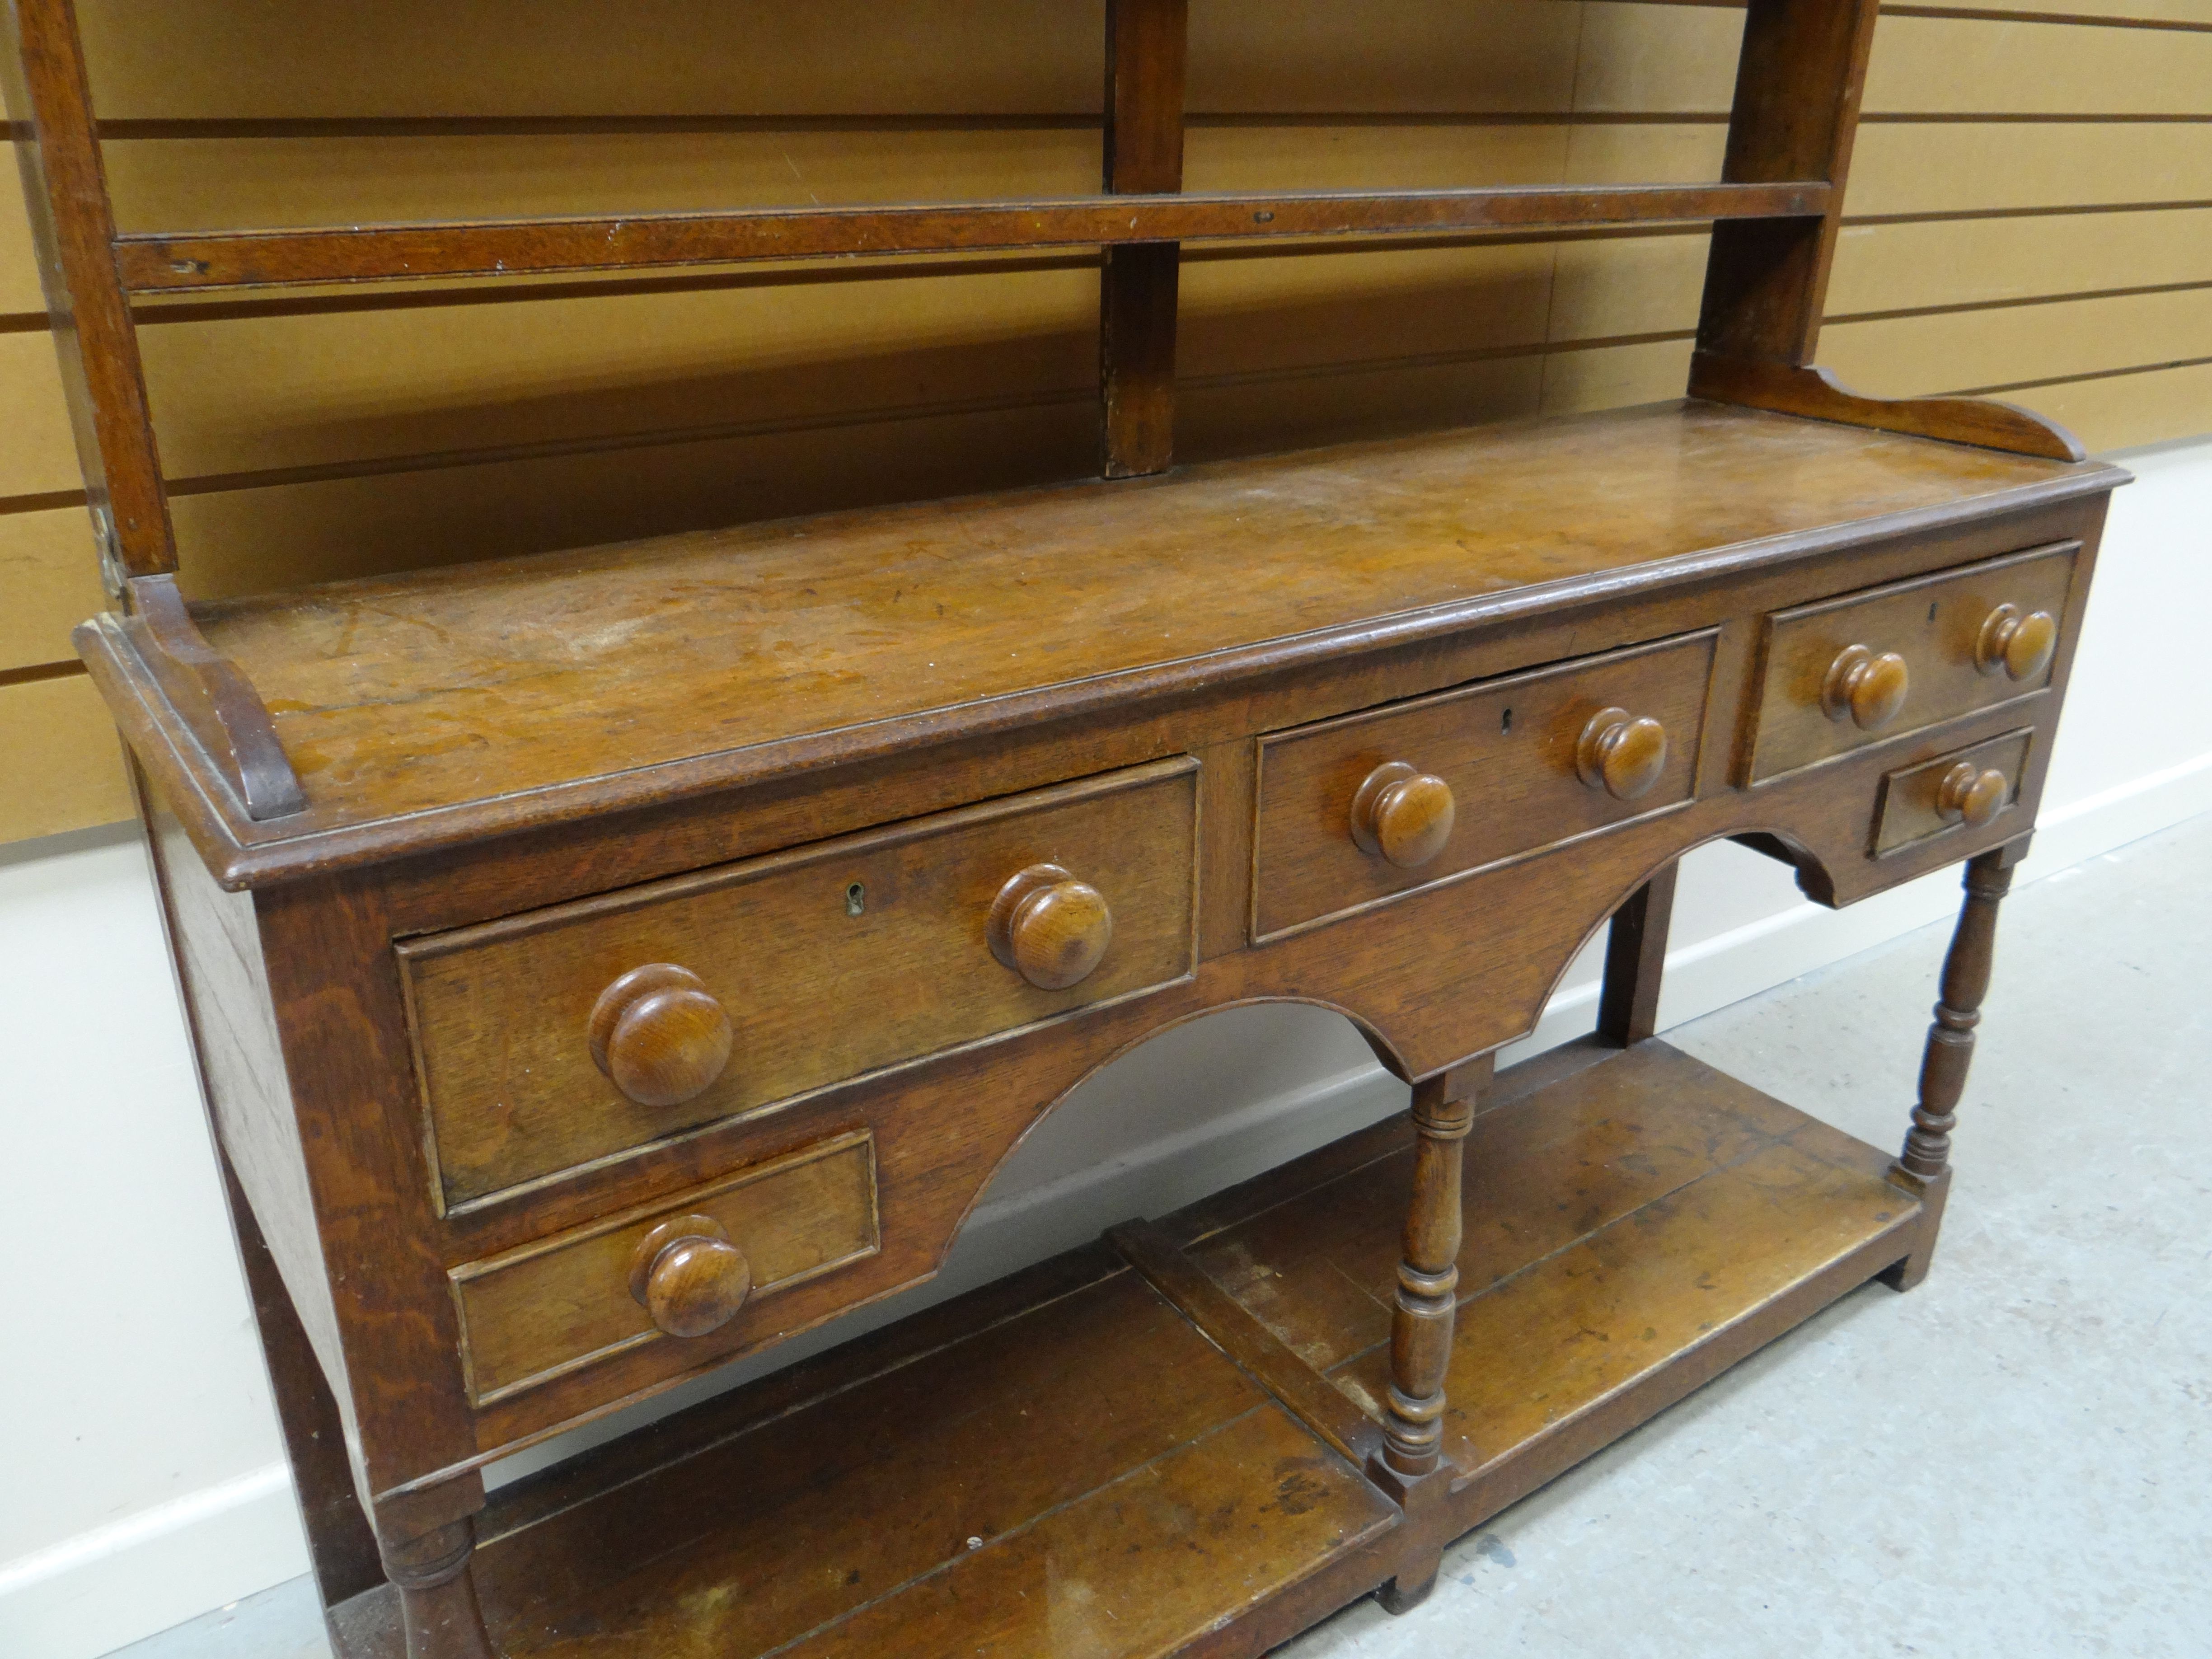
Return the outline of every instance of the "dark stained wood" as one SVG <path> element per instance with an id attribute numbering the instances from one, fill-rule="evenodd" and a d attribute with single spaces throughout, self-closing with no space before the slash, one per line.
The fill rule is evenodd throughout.
<path id="1" fill-rule="evenodd" d="M 1736 362 L 1795 366 L 1810 362 L 1817 342 L 1877 9 L 1875 0 L 1749 0 L 1742 37 L 1723 175 L 1731 184 L 1813 178 L 1827 180 L 1832 190 L 1816 216 L 1761 224 L 1716 224 L 1697 337 L 1700 355 Z"/>
<path id="2" fill-rule="evenodd" d="M 1261 741 L 1252 898 L 1254 938 L 1263 939 L 1682 805 L 1693 797 L 1713 654 L 1713 636 L 1705 635 L 1521 675 L 1268 738 Z M 1627 799 L 1588 787 L 1580 774 L 1585 737 L 1598 712 L 1624 702 L 1658 714 L 1662 733 L 1644 787 Z M 1393 858 L 1371 817 L 1381 793 L 1401 781 L 1376 763 L 1405 767 L 1404 788 L 1429 775 L 1438 787 L 1423 789 L 1410 800 L 1403 858 Z M 1443 834 L 1432 849 L 1424 843 L 1440 826 Z"/>
<path id="3" fill-rule="evenodd" d="M 1609 924 L 1596 1029 L 1598 1036 L 1613 1047 L 1631 1048 L 1655 1034 L 1679 866 L 1671 863 L 1662 867 L 1615 912 Z"/>
<path id="4" fill-rule="evenodd" d="M 686 1342 L 722 1330 L 744 1310 L 770 1322 L 777 1318 L 782 1293 L 876 1255 L 881 1246 L 875 1161 L 870 1136 L 860 1132 L 839 1136 L 638 1211 L 620 1212 L 486 1260 L 463 1264 L 451 1273 L 471 1402 L 487 1406 L 648 1345 Z M 693 1240 L 719 1241 L 726 1249 L 667 1253 Z"/>
<path id="5" fill-rule="evenodd" d="M 307 799 L 275 732 L 269 710 L 236 665 L 210 649 L 185 605 L 171 574 L 131 576 L 126 583 L 127 614 L 112 623 L 206 755 L 213 777 L 235 795 L 247 817 L 258 822 L 284 817 L 305 810 Z M 79 629 L 81 637 L 92 624 Z"/>
<path id="6" fill-rule="evenodd" d="M 1569 653 L 1711 622 L 1713 609 L 1675 585 L 1809 568 L 1875 536 L 1892 548 L 1843 566 L 1880 576 L 2022 544 L 1994 531 L 1990 513 L 2033 514 L 2109 488 L 2115 469 L 2063 466 L 1694 404 L 1381 443 L 1270 461 L 1192 468 L 1170 478 L 857 514 L 360 584 L 202 611 L 202 623 L 279 710 L 278 728 L 311 796 L 308 812 L 271 828 L 222 811 L 223 790 L 199 778 L 169 734 L 177 723 L 128 653 L 92 639 L 88 660 L 131 741 L 225 880 L 266 879 L 769 782 L 795 791 L 803 774 L 877 763 L 946 775 L 920 752 L 957 744 L 995 758 L 1029 744 L 1040 770 L 1004 789 L 1071 775 L 1066 757 L 1107 720 L 1166 735 L 1167 711 L 1203 690 L 1222 714 L 1196 740 L 1233 738 L 1243 700 L 1265 694 L 1291 720 L 1355 708 L 1444 683 L 1420 672 L 1419 654 L 1455 650 L 1492 672 L 1545 658 L 1510 650 L 1520 627 L 1553 619 Z M 528 577 L 539 624 L 513 629 L 512 583 Z M 434 719 L 450 739 L 427 749 L 406 736 L 410 719 Z M 1548 529 L 1559 512 L 1595 514 L 1571 542 Z M 1601 510 L 1624 495 L 1650 501 L 1650 519 Z M 786 625 L 769 640 L 752 623 L 767 604 Z M 1294 669 L 1309 713 L 1290 713 Z M 674 583 L 689 608 L 662 603 Z"/>
<path id="7" fill-rule="evenodd" d="M 2087 453 L 2077 439 L 2057 422 L 2014 404 L 1994 399 L 1935 397 L 1904 399 L 1873 399 L 1851 392 L 1826 368 L 1730 357 L 1702 349 L 1693 355 L 1689 388 L 1691 396 L 1845 424 L 2065 461 L 2081 461 Z"/>
<path id="8" fill-rule="evenodd" d="M 2023 613 L 2020 606 L 2006 601 L 1991 611 L 1977 637 L 1976 665 L 1985 676 L 2001 673 L 2015 681 L 2034 679 L 2043 672 L 2055 654 L 2059 635 L 2059 622 L 2049 611 L 2033 610 Z"/>
<path id="9" fill-rule="evenodd" d="M 131 293 L 599 270 L 865 254 L 918 254 L 1012 248 L 1172 243 L 1194 240 L 1319 238 L 1823 215 L 1832 197 L 1824 183 L 1765 179 L 1756 183 L 1672 185 L 1483 186 L 1432 191 L 1224 192 L 896 206 L 787 209 L 276 230 L 131 233 L 115 238 L 115 261 Z"/>
<path id="10" fill-rule="evenodd" d="M 1102 251 L 1100 314 L 1103 475 L 1110 478 L 1143 476 L 1164 471 L 1172 463 L 1179 246 L 1164 241 L 1106 246 Z M 1187 55 L 1187 0 L 1108 0 L 1103 189 L 1109 194 L 1158 195 L 1181 191 L 1182 182 L 1182 120 Z"/>
<path id="11" fill-rule="evenodd" d="M 216 1150 L 225 1194 L 270 1376 L 318 1590 L 325 1607 L 334 1607 L 386 1582 L 376 1540 L 355 1488 L 340 1409 L 227 1155 L 218 1143 Z"/>
<path id="12" fill-rule="evenodd" d="M 1114 928 L 1112 907 L 1098 890 L 1059 865 L 1048 863 L 1029 866 L 1008 878 L 992 903 L 985 929 L 994 957 L 1037 988 L 1050 991 L 1066 989 L 1087 979 L 1103 960 L 1112 940 Z"/>
<path id="13" fill-rule="evenodd" d="M 1906 846 L 1957 829 L 1984 830 L 2012 805 L 2014 781 L 2024 775 L 2034 733 L 2021 730 L 1884 775 L 1872 850 L 1880 858 Z"/>
<path id="14" fill-rule="evenodd" d="M 118 538 L 127 615 L 88 624 L 80 645 L 143 771 L 165 903 L 337 1644 L 349 1659 L 711 1653 L 1255 1655 L 1364 1592 L 1401 1612 L 1428 1593 L 1444 1543 L 1869 1276 L 1906 1288 L 1927 1270 L 1951 1178 L 1947 1153 L 2003 888 L 2033 826 L 2114 470 L 2036 418 L 1996 404 L 1857 398 L 1811 365 L 1874 17 L 1873 0 L 1750 0 L 1723 185 L 1181 195 L 1186 0 L 1109 0 L 1103 193 L 1068 199 L 115 236 L 67 0 L 17 0 L 31 166 L 94 499 L 162 501 L 124 291 L 362 282 L 853 253 L 1099 246 L 1103 482 L 789 521 L 187 607 L 145 512 Z M 1188 237 L 1342 248 L 1344 235 L 1716 220 L 1686 403 L 1160 472 L 1172 459 L 1177 247 Z M 1095 1071 L 1174 1023 L 1270 1000 L 1335 1010 L 1412 1093 L 1412 1114 L 1169 1219 L 1075 1255 L 830 1352 L 487 1499 L 483 1467 L 927 1280 L 1023 1137 Z M 1911 1134 L 1895 1162 L 1652 1040 L 1677 860 L 1724 836 L 1788 859 L 1808 896 L 1839 904 L 1972 859 Z M 1611 920 L 1598 1033 L 1500 1079 L 1490 1056 L 1534 1027 L 1570 961 Z"/>
<path id="15" fill-rule="evenodd" d="M 1139 1219 L 1108 1230 L 1107 1239 L 1160 1295 L 1207 1334 L 1232 1359 L 1312 1431 L 1356 1466 L 1366 1463 L 1379 1449 L 1382 1439 L 1373 1419 L 1310 1366 L 1185 1255 L 1159 1227 Z"/>
<path id="16" fill-rule="evenodd" d="M 398 947 L 439 1203 L 461 1208 L 715 1121 L 768 1109 L 844 1080 L 1058 1019 L 1079 1008 L 1143 994 L 1188 975 L 1194 963 L 1196 778 L 1186 760 L 1172 761 L 469 928 L 402 942 Z M 671 1088 L 649 1099 L 595 1066 L 588 1035 L 610 982 L 675 957 L 737 1025 L 733 1053 L 698 1090 Z M 1044 914 L 1024 912 L 1030 967 L 1060 983 L 1043 986 L 990 949 L 990 920 L 1009 880 L 1052 853 L 1091 878 L 1048 884 Z"/>
<path id="17" fill-rule="evenodd" d="M 2073 590 L 2077 547 L 2062 545 L 2035 550 L 1933 577 L 1894 584 L 1778 612 L 1767 623 L 1757 722 L 1742 776 L 1757 782 L 1858 747 L 2019 698 L 2045 682 L 1983 673 L 1978 661 L 1981 633 L 1991 610 L 2008 601 L 2062 612 Z M 1877 665 L 1893 656 L 1899 665 L 1885 677 Z"/>
<path id="18" fill-rule="evenodd" d="M 174 542 L 135 331 L 112 249 L 115 228 L 72 0 L 9 0 L 7 40 L 0 41 L 0 86 L 19 141 L 14 143 L 88 501 L 104 537 L 112 537 L 108 586 L 118 590 L 125 577 L 161 574 L 176 569 Z"/>
<path id="19" fill-rule="evenodd" d="M 1963 879 L 1966 895 L 1943 968 L 1941 993 L 1926 1042 L 1912 1126 L 1896 1164 L 1901 1175 L 1927 1183 L 1942 1176 L 1948 1165 L 1950 1139 L 1974 1048 L 1974 1032 L 1991 975 L 1997 911 L 2011 884 L 2014 866 L 2025 853 L 2025 845 L 2016 844 L 1982 854 L 1968 863 Z"/>

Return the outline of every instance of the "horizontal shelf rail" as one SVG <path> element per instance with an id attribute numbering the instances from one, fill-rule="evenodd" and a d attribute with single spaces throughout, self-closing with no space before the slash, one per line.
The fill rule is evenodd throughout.
<path id="1" fill-rule="evenodd" d="M 1479 187 L 1433 191 L 1104 196 L 963 204 L 763 210 L 193 233 L 142 232 L 118 235 L 113 247 L 125 287 L 137 294 L 325 283 L 475 276 L 848 256 L 908 255 L 1058 246 L 1234 239 L 1394 235 L 1477 230 L 1818 216 L 1828 210 L 1832 188 L 1823 181 L 1662 185 Z"/>

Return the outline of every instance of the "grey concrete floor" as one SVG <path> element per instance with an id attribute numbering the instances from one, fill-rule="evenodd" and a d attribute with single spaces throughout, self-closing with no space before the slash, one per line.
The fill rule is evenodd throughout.
<path id="1" fill-rule="evenodd" d="M 2125 1656 L 2127 1659 L 2212 1655 L 2212 1059 L 2204 988 L 2212 950 L 2212 821 L 2208 817 L 2019 890 L 2003 913 L 1997 971 L 1956 1139 L 1957 1176 L 1934 1273 L 1909 1296 L 1866 1286 L 1470 1536 L 1448 1554 L 1437 1593 L 1404 1618 L 1359 1602 L 1279 1651 L 1287 1659 L 1511 1654 L 1553 1656 Z M 1688 1051 L 1876 1145 L 1901 1135 L 1947 927 L 1926 929 L 1670 1033 Z M 319 1659 L 327 1650 L 303 1579 L 124 1650 L 132 1659 Z"/>

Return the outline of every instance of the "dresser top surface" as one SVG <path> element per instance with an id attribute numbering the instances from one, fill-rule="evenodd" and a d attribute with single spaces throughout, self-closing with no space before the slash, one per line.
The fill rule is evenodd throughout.
<path id="1" fill-rule="evenodd" d="M 1394 635 L 1406 639 L 1679 579 L 1696 567 L 1735 568 L 1790 557 L 1885 525 L 1904 529 L 2110 487 L 2125 475 L 2098 464 L 2068 465 L 1705 403 L 1675 403 L 1600 415 L 1471 428 L 1187 468 L 1155 480 L 1072 484 L 786 520 L 343 583 L 194 608 L 214 648 L 235 660 L 265 701 L 310 805 L 304 815 L 253 829 L 285 839 L 611 778 L 634 778 L 645 801 L 654 769 L 716 757 L 707 787 L 760 777 L 1301 662 Z"/>

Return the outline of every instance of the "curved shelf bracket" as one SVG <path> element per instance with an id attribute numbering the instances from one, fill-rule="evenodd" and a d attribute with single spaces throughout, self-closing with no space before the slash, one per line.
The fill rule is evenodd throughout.
<path id="1" fill-rule="evenodd" d="M 307 799 L 275 732 L 270 713 L 238 666 L 212 649 L 195 623 L 170 574 L 134 576 L 126 583 L 126 611 L 120 630 L 155 684 L 240 798 L 250 819 L 264 822 L 305 811 Z"/>
<path id="2" fill-rule="evenodd" d="M 1949 397 L 1893 399 L 1871 398 L 1852 392 L 1827 369 L 1699 351 L 1693 356 L 1688 390 L 1691 397 L 1846 424 L 2069 462 L 2085 461 L 2087 452 L 2063 426 L 2018 406 L 1995 400 Z"/>

